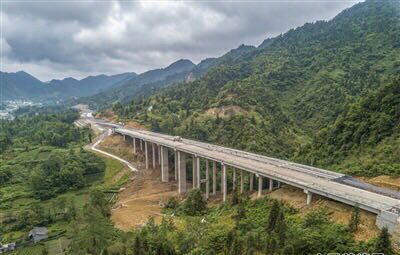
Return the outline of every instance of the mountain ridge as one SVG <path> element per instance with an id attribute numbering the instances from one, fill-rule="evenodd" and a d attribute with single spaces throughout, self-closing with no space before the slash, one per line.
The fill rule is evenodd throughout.
<path id="1" fill-rule="evenodd" d="M 124 107 L 112 108 L 121 118 L 132 119 L 156 131 L 179 135 L 277 157 L 289 159 L 295 158 L 306 144 L 316 142 L 316 134 L 323 128 L 334 124 L 336 120 L 342 116 L 352 104 L 361 100 L 370 93 L 378 90 L 400 75 L 400 43 L 394 38 L 400 38 L 400 23 L 392 22 L 400 19 L 400 7 L 391 2 L 379 2 L 367 0 L 344 11 L 331 20 L 309 23 L 263 42 L 257 49 L 247 51 L 234 61 L 209 69 L 204 76 L 194 81 L 170 86 L 147 98 L 136 98 Z M 328 163 L 323 166 L 337 171 L 352 172 L 351 166 L 347 169 L 340 168 Z M 390 172 L 400 174 L 400 168 L 396 168 Z M 385 173 L 384 168 L 374 174 Z M 351 151 L 348 155 L 354 155 L 355 151 Z M 389 158 L 395 158 L 394 154 Z"/>

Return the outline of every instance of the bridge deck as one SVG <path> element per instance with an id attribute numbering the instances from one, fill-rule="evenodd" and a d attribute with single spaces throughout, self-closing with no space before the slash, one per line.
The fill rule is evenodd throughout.
<path id="1" fill-rule="evenodd" d="M 131 136 L 174 149 L 226 164 L 226 165 L 241 169 L 291 185 L 338 201 L 352 205 L 357 205 L 361 208 L 378 214 L 382 211 L 387 211 L 394 207 L 400 207 L 400 200 L 344 184 L 335 182 L 335 179 L 345 176 L 343 174 L 286 161 L 224 147 L 186 139 L 178 142 L 173 140 L 173 136 L 166 135 L 143 130 L 119 127 L 115 131 L 121 134 Z"/>

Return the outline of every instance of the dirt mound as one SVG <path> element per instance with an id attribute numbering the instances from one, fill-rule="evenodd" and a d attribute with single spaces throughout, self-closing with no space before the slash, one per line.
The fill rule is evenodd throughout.
<path id="1" fill-rule="evenodd" d="M 248 113 L 244 109 L 239 106 L 234 106 L 230 105 L 232 106 L 224 106 L 217 108 L 211 108 L 206 111 L 206 114 L 215 116 L 224 117 L 231 117 L 236 115 L 240 113 Z"/>
<path id="2" fill-rule="evenodd" d="M 162 208 L 169 198 L 178 195 L 177 190 L 176 182 L 162 183 L 159 169 L 155 169 L 143 170 L 143 165 L 138 166 L 139 172 L 137 172 L 130 182 L 125 186 L 125 190 L 121 191 L 117 204 L 117 208 L 113 210 L 111 218 L 117 227 L 123 230 L 128 230 L 140 226 L 146 222 L 150 216 L 153 216 L 158 223 L 161 219 L 161 214 Z"/>
<path id="3" fill-rule="evenodd" d="M 106 109 L 106 110 L 100 113 L 97 113 L 95 117 L 98 118 L 99 118 L 112 122 L 114 122 L 118 120 L 118 116 L 110 109 Z"/>
<path id="4" fill-rule="evenodd" d="M 393 177 L 383 175 L 381 176 L 371 178 L 362 177 L 358 178 L 366 182 L 383 188 L 387 188 L 395 190 L 400 191 L 400 177 L 395 178 Z"/>
<path id="5" fill-rule="evenodd" d="M 125 127 L 131 128 L 142 129 L 146 129 L 146 127 L 135 121 L 131 120 L 127 121 L 124 122 Z"/>

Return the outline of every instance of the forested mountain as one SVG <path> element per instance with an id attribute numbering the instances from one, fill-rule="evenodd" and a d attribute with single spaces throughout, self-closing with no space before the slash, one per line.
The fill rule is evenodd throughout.
<path id="1" fill-rule="evenodd" d="M 3 100 L 10 99 L 24 98 L 28 98 L 32 96 L 39 96 L 47 93 L 46 88 L 42 82 L 29 74 L 20 70 L 19 72 L 14 73 L 0 72 L 1 88 L 0 87 L 2 98 Z"/>
<path id="2" fill-rule="evenodd" d="M 114 86 L 117 86 L 122 83 L 138 75 L 134 73 L 123 73 L 115 75 L 108 76 L 103 74 L 95 76 L 90 76 L 80 80 L 77 80 L 73 78 L 66 78 L 62 80 L 52 80 L 49 82 L 49 86 L 52 86 L 54 90 L 63 95 L 68 95 L 78 97 L 87 96 L 95 94 Z"/>
<path id="3" fill-rule="evenodd" d="M 135 98 L 140 98 L 148 96 L 155 93 L 159 90 L 175 83 L 192 81 L 201 77 L 210 69 L 223 65 L 228 65 L 233 63 L 239 59 L 250 56 L 257 49 L 253 46 L 240 45 L 238 48 L 230 50 L 229 52 L 219 57 L 213 58 L 209 58 L 202 60 L 199 64 L 195 65 L 190 60 L 180 60 L 163 69 L 157 69 L 146 72 L 124 83 L 96 95 L 78 100 L 81 103 L 89 103 L 92 108 L 103 108 L 108 107 L 115 103 L 126 103 Z"/>
<path id="4" fill-rule="evenodd" d="M 152 91 L 176 82 L 186 81 L 191 71 L 195 65 L 189 60 L 185 60 L 181 59 L 164 68 L 147 71 L 115 87 L 90 97 L 80 99 L 79 102 L 88 103 L 94 108 L 108 106 L 117 101 L 126 101 L 130 99 L 134 96 L 138 96 L 150 93 Z"/>
<path id="5" fill-rule="evenodd" d="M 392 170 L 388 171 L 385 164 L 378 169 L 362 169 L 356 170 L 352 164 L 348 164 L 343 168 L 336 165 L 346 159 L 346 155 L 353 155 L 358 148 L 365 147 L 357 132 L 349 132 L 356 125 L 360 125 L 359 131 L 367 132 L 369 150 L 363 153 L 373 154 L 385 137 L 398 137 L 396 129 L 387 127 L 398 127 L 398 106 L 394 101 L 400 95 L 394 87 L 400 73 L 400 6 L 394 1 L 365 1 L 345 10 L 330 21 L 321 21 L 310 23 L 279 36 L 265 41 L 256 49 L 248 50 L 230 62 L 214 66 L 200 79 L 171 86 L 146 99 L 135 99 L 125 107 L 113 107 L 121 117 L 132 118 L 146 124 L 154 130 L 171 133 L 283 158 L 291 158 L 337 170 L 362 172 L 367 171 L 369 176 L 388 172 L 392 175 L 400 175 L 399 165 L 394 163 L 395 154 L 390 157 Z M 361 118 L 350 119 L 353 123 L 346 121 L 353 114 L 355 105 L 364 105 L 371 100 L 385 108 L 385 115 L 375 115 L 371 113 L 370 122 Z M 328 159 L 324 161 L 317 155 L 326 155 L 339 149 L 343 151 L 343 155 L 334 162 Z M 385 132 L 372 127 L 379 136 L 379 140 L 364 127 L 376 122 L 385 126 Z M 337 127 L 341 121 L 351 126 L 343 130 Z M 393 93 L 394 100 L 382 97 L 385 93 Z M 384 109 L 374 108 L 377 113 Z M 344 133 L 337 137 L 339 131 Z"/>
<path id="6" fill-rule="evenodd" d="M 343 170 L 350 169 L 353 174 L 368 175 L 375 175 L 382 173 L 389 175 L 399 175 L 400 161 L 400 78 L 370 93 L 355 103 L 349 106 L 344 113 L 339 116 L 334 123 L 325 128 L 321 129 L 314 138 L 313 142 L 305 147 L 298 157 L 298 159 L 308 163 L 317 164 L 323 166 L 329 166 L 334 165 L 338 168 Z"/>
<path id="7" fill-rule="evenodd" d="M 92 95 L 97 93 L 103 90 L 119 84 L 136 76 L 136 73 L 125 73 L 108 76 L 106 75 L 90 76 L 80 80 L 69 77 L 62 80 L 52 80 L 49 82 L 43 82 L 23 71 L 18 71 L 20 72 L 12 73 L 0 72 L 1 78 L 1 82 L 2 96 L 3 100 L 14 99 L 48 100 L 63 99 L 70 97 L 78 97 Z"/>

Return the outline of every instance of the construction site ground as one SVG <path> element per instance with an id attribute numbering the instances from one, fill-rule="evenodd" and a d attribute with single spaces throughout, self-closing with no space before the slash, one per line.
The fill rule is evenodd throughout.
<path id="1" fill-rule="evenodd" d="M 145 170 L 143 155 L 135 155 L 133 152 L 133 145 L 128 142 L 124 142 L 122 136 L 114 135 L 106 138 L 99 146 L 99 148 L 131 162 L 138 170 L 137 172 L 132 172 L 131 177 L 120 194 L 117 202 L 112 212 L 111 218 L 115 226 L 123 230 L 129 230 L 137 227 L 147 222 L 149 217 L 154 217 L 157 223 L 162 219 L 162 207 L 170 197 L 178 196 L 177 189 L 177 184 L 174 180 L 167 183 L 161 182 L 160 172 L 160 168 Z M 287 185 L 283 185 L 280 189 L 275 190 L 272 192 L 264 192 L 263 195 L 286 202 L 299 210 L 303 216 L 312 209 L 319 208 L 326 208 L 335 222 L 347 224 L 351 217 L 352 207 L 321 197 L 314 195 L 311 205 L 306 205 L 306 196 L 303 191 Z M 368 240 L 377 235 L 379 231 L 375 225 L 376 215 L 365 211 L 361 211 L 361 223 L 359 229 L 355 234 L 356 240 Z M 221 194 L 210 199 L 209 205 L 212 206 L 222 202 Z M 255 198 L 257 194 L 253 193 L 252 197 Z"/>

